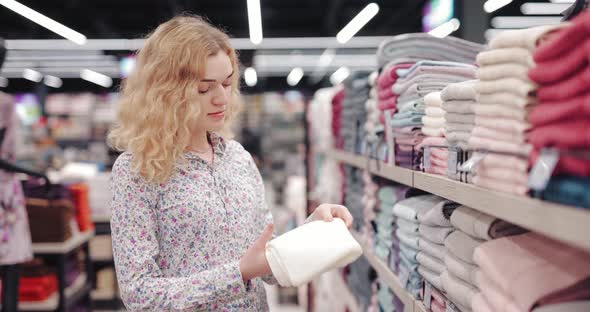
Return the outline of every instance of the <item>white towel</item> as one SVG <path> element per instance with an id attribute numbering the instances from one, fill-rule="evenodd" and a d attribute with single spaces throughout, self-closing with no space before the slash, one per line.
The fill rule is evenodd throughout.
<path id="1" fill-rule="evenodd" d="M 303 225 L 276 238 L 266 244 L 266 257 L 273 274 L 281 286 L 288 287 L 300 286 L 308 282 L 320 274 L 346 265 L 352 262 L 362 255 L 362 248 L 349 232 L 344 222 L 336 217 L 333 222 L 315 221 Z"/>
<path id="2" fill-rule="evenodd" d="M 445 121 L 444 117 L 437 117 L 423 116 L 422 119 L 423 124 L 429 127 L 437 128 L 442 127 L 444 127 L 445 123 Z"/>
<path id="3" fill-rule="evenodd" d="M 508 119 L 513 119 L 522 121 L 526 121 L 528 114 L 527 109 L 518 108 L 514 106 L 510 106 L 498 104 L 473 104 L 472 108 L 475 114 L 480 116 L 499 117 L 504 117 Z"/>
<path id="4" fill-rule="evenodd" d="M 499 64 L 488 66 L 484 66 L 478 69 L 476 73 L 477 78 L 483 81 L 496 80 L 504 78 L 516 78 L 525 81 L 529 80 L 528 73 L 529 67 L 516 63 L 507 63 L 503 64 Z"/>
<path id="5" fill-rule="evenodd" d="M 497 80 L 489 81 L 479 81 L 475 83 L 474 87 L 478 95 L 481 94 L 489 94 L 505 92 L 512 93 L 518 96 L 526 97 L 538 87 L 529 81 L 524 81 L 519 79 L 513 78 L 505 78 Z"/>
<path id="6" fill-rule="evenodd" d="M 533 97 L 523 97 L 512 93 L 504 92 L 498 92 L 500 93 L 484 94 L 477 94 L 477 102 L 481 104 L 497 104 L 506 105 L 514 107 L 518 107 L 522 108 L 528 105 L 536 104 L 536 99 Z"/>
<path id="7" fill-rule="evenodd" d="M 476 283 L 475 277 L 475 273 L 478 267 L 475 265 L 465 262 L 458 258 L 453 255 L 449 252 L 445 252 L 444 262 L 449 272 L 466 282 L 475 285 Z"/>
<path id="8" fill-rule="evenodd" d="M 443 127 L 438 127 L 436 128 L 425 126 L 421 130 L 424 135 L 432 137 L 443 137 L 445 134 L 445 128 Z"/>
<path id="9" fill-rule="evenodd" d="M 425 280 L 429 282 L 437 289 L 442 289 L 442 285 L 441 274 L 435 272 L 422 265 L 418 265 L 418 272 Z"/>
<path id="10" fill-rule="evenodd" d="M 430 225 L 420 224 L 419 227 L 419 232 L 421 236 L 436 244 L 443 244 L 447 236 L 455 230 L 452 226 L 450 227 L 428 226 Z"/>
<path id="11" fill-rule="evenodd" d="M 424 97 L 424 99 L 425 105 L 428 107 L 441 107 L 442 103 L 441 93 L 439 92 L 433 92 L 428 94 Z"/>
<path id="12" fill-rule="evenodd" d="M 416 257 L 416 259 L 420 265 L 421 265 L 436 273 L 441 274 L 445 271 L 445 264 L 440 260 L 424 252 L 419 252 Z"/>
<path id="13" fill-rule="evenodd" d="M 428 107 L 428 105 L 425 109 L 425 112 L 427 116 L 432 117 L 444 117 L 445 113 L 445 109 L 444 111 L 441 107 Z"/>
<path id="14" fill-rule="evenodd" d="M 472 105 L 474 105 L 476 101 L 470 100 L 451 100 L 443 102 L 442 107 L 445 111 L 446 113 L 471 114 L 473 113 Z"/>
<path id="15" fill-rule="evenodd" d="M 475 114 L 463 114 L 447 113 L 444 118 L 447 124 L 450 123 L 475 124 Z"/>

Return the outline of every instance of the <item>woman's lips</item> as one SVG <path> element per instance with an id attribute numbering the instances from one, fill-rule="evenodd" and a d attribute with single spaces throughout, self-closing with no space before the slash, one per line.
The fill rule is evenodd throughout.
<path id="1" fill-rule="evenodd" d="M 207 115 L 213 118 L 219 119 L 224 117 L 224 113 L 226 112 L 223 111 L 219 111 L 221 112 L 210 113 Z"/>

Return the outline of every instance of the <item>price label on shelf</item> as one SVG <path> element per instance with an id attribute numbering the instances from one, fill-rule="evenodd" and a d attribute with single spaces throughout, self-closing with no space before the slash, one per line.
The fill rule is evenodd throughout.
<path id="1" fill-rule="evenodd" d="M 559 151 L 554 149 L 543 149 L 531 171 L 529 176 L 528 185 L 532 190 L 541 191 L 545 189 L 550 178 L 559 159 Z"/>
<path id="2" fill-rule="evenodd" d="M 426 282 L 424 288 L 425 286 L 424 293 L 424 297 L 423 301 L 426 308 L 430 309 L 431 305 L 432 295 L 432 287 L 430 283 Z"/>
<path id="3" fill-rule="evenodd" d="M 423 166 L 425 170 L 429 170 L 431 167 L 431 151 L 430 146 L 426 146 L 424 147 L 423 162 Z"/>

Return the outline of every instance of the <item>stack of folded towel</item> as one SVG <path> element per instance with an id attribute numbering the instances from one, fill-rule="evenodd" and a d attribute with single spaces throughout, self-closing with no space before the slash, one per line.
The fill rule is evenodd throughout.
<path id="1" fill-rule="evenodd" d="M 362 202 L 364 229 L 366 230 L 362 233 L 366 242 L 371 245 L 373 244 L 373 239 L 375 235 L 374 229 L 372 225 L 375 221 L 376 217 L 377 199 L 377 193 L 379 186 L 373 181 L 373 177 L 368 171 L 364 170 L 362 173 L 364 188 L 364 192 L 361 201 Z"/>
<path id="2" fill-rule="evenodd" d="M 475 248 L 487 240 L 490 240 L 510 235 L 522 234 L 525 230 L 519 227 L 475 210 L 465 206 L 459 206 L 452 214 L 449 221 L 456 230 L 449 235 L 445 240 L 446 251 L 444 256 L 445 272 L 442 278 L 443 289 L 447 294 L 448 298 L 463 311 L 469 311 L 473 297 L 479 292 L 476 286 L 475 274 L 477 267 L 473 259 L 473 255 Z"/>
<path id="3" fill-rule="evenodd" d="M 379 47 L 377 53 L 378 66 L 383 67 L 389 62 L 394 61 L 403 62 L 401 61 L 414 62 L 422 60 L 449 61 L 472 64 L 476 56 L 484 47 L 479 44 L 453 37 L 438 38 L 425 33 L 411 33 L 396 36 L 382 42 Z"/>
<path id="4" fill-rule="evenodd" d="M 345 92 L 342 87 L 338 87 L 336 92 L 332 99 L 332 132 L 334 140 L 334 147 L 339 149 L 343 149 L 342 126 L 342 117 L 344 93 Z"/>
<path id="5" fill-rule="evenodd" d="M 427 94 L 424 99 L 426 107 L 425 111 L 426 115 L 422 119 L 424 125 L 422 131 L 426 136 L 418 147 L 419 150 L 424 150 L 422 166 L 426 172 L 442 175 L 447 175 L 448 159 L 448 152 L 446 139 L 444 138 L 445 128 L 445 112 L 442 108 L 442 101 L 440 91 Z M 428 148 L 428 152 L 424 151 Z M 427 157 L 430 159 L 425 159 Z"/>
<path id="6" fill-rule="evenodd" d="M 316 91 L 313 98 L 310 102 L 308 110 L 308 119 L 310 126 L 310 140 L 316 152 L 324 152 L 333 147 L 333 136 L 331 131 L 332 127 L 332 100 L 337 90 L 334 86 L 331 88 L 323 88 Z"/>
<path id="7" fill-rule="evenodd" d="M 377 256 L 387 263 L 388 263 L 392 271 L 396 272 L 399 261 L 399 242 L 395 234 L 395 230 L 397 229 L 396 218 L 393 214 L 393 207 L 398 200 L 404 198 L 403 196 L 407 190 L 407 187 L 395 185 L 385 185 L 380 187 L 377 193 L 377 213 L 376 222 L 375 251 Z"/>
<path id="8" fill-rule="evenodd" d="M 451 146 L 465 150 L 475 123 L 475 115 L 473 109 L 476 100 L 475 81 L 472 80 L 458 83 L 450 84 L 441 92 L 441 97 L 443 101 L 442 107 L 445 112 L 445 134 L 447 143 Z"/>
<path id="9" fill-rule="evenodd" d="M 358 154 L 362 152 L 361 149 L 362 143 L 365 138 L 365 125 L 367 116 L 366 109 L 366 102 L 369 97 L 370 86 L 368 80 L 369 72 L 359 71 L 353 73 L 344 81 L 345 95 L 343 103 L 342 122 L 342 134 L 344 142 L 344 150 L 348 152 Z"/>
<path id="10" fill-rule="evenodd" d="M 366 135 L 368 141 L 374 143 L 378 144 L 378 138 L 377 133 L 383 132 L 384 128 L 380 121 L 381 113 L 378 106 L 378 95 L 379 87 L 377 82 L 378 76 L 378 72 L 373 72 L 369 75 L 368 80 L 369 86 L 371 87 L 368 98 L 365 104 L 367 115 L 366 122 L 364 128 Z"/>
<path id="11" fill-rule="evenodd" d="M 508 157 L 500 166 L 480 166 L 476 168 L 476 176 L 472 181 L 476 185 L 500 191 L 524 195 L 528 190 L 526 169 L 519 170 L 509 162 L 516 157 L 528 157 L 532 149 L 531 145 L 527 143 L 525 132 L 530 126 L 527 119 L 530 110 L 535 104 L 534 93 L 537 87 L 528 77 L 527 72 L 532 66 L 532 55 L 539 41 L 553 31 L 564 26 L 558 25 L 551 25 L 518 30 L 510 30 L 501 33 L 489 42 L 490 50 L 483 52 L 478 55 L 477 61 L 480 66 L 477 73 L 478 82 L 474 85 L 478 95 L 477 102 L 473 107 L 476 116 L 475 121 L 476 125 L 469 140 L 469 148 L 473 150 L 486 150 L 494 153 L 502 153 L 499 158 Z"/>
<path id="12" fill-rule="evenodd" d="M 441 245 L 445 237 L 452 229 L 448 217 L 457 204 L 435 195 L 417 195 L 398 202 L 393 208 L 393 212 L 397 219 L 397 228 L 396 235 L 400 241 L 400 255 L 399 275 L 405 278 L 407 275 L 407 282 L 402 279 L 402 283 L 406 282 L 404 286 L 414 297 L 418 298 L 421 291 L 423 278 L 427 280 L 434 285 L 440 287 L 441 283 L 440 276 L 444 269 L 443 258 L 444 249 Z"/>
<path id="13" fill-rule="evenodd" d="M 540 46 L 534 55 L 534 59 L 537 63 L 537 67 L 530 70 L 529 77 L 540 86 L 537 93 L 539 103 L 530 114 L 530 121 L 533 127 L 527 137 L 534 147 L 530 160 L 533 165 L 543 148 L 554 147 L 562 151 L 556 168 L 554 172 L 555 176 L 550 182 L 544 195 L 546 199 L 553 201 L 590 208 L 590 193 L 586 191 L 590 185 L 590 161 L 582 157 L 566 153 L 572 150 L 587 150 L 590 146 L 589 134 L 590 130 L 590 70 L 588 54 L 590 56 L 590 39 L 586 36 L 587 28 L 590 23 L 590 12 L 583 12 L 574 19 L 571 24 Z"/>
<path id="14" fill-rule="evenodd" d="M 378 299 L 380 310 L 375 310 L 373 311 L 394 312 L 404 312 L 404 305 L 401 301 L 392 291 L 388 284 L 382 280 L 379 280 L 378 282 L 379 288 L 378 293 L 379 301 Z"/>
<path id="15" fill-rule="evenodd" d="M 559 242 L 547 238 L 532 232 L 524 234 L 497 239 L 484 243 L 476 248 L 473 259 L 480 269 L 475 272 L 475 280 L 481 292 L 473 297 L 472 304 L 473 311 L 530 311 L 534 308 L 558 303 L 573 302 L 590 298 L 590 254 Z M 579 309 L 570 311 L 587 311 L 589 305 L 587 301 L 577 303 Z"/>
<path id="16" fill-rule="evenodd" d="M 418 148 L 422 141 L 424 136 L 421 130 L 422 126 L 422 117 L 425 116 L 423 100 L 417 100 L 410 106 L 392 116 L 387 115 L 388 123 L 387 127 L 391 127 L 395 153 L 394 157 L 395 163 L 398 166 L 414 170 L 420 170 L 420 158 L 421 152 Z"/>

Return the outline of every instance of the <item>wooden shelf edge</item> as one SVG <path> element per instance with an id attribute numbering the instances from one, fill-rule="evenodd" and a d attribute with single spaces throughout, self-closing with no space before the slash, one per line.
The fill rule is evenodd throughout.
<path id="1" fill-rule="evenodd" d="M 94 236 L 94 231 L 92 230 L 90 231 L 82 232 L 72 237 L 65 242 L 53 243 L 33 243 L 32 248 L 33 252 L 37 254 L 62 254 L 67 253 L 87 242 Z"/>
<path id="2" fill-rule="evenodd" d="M 416 300 L 414 303 L 414 312 L 429 312 L 430 310 L 426 308 L 424 304 L 420 301 Z"/>

